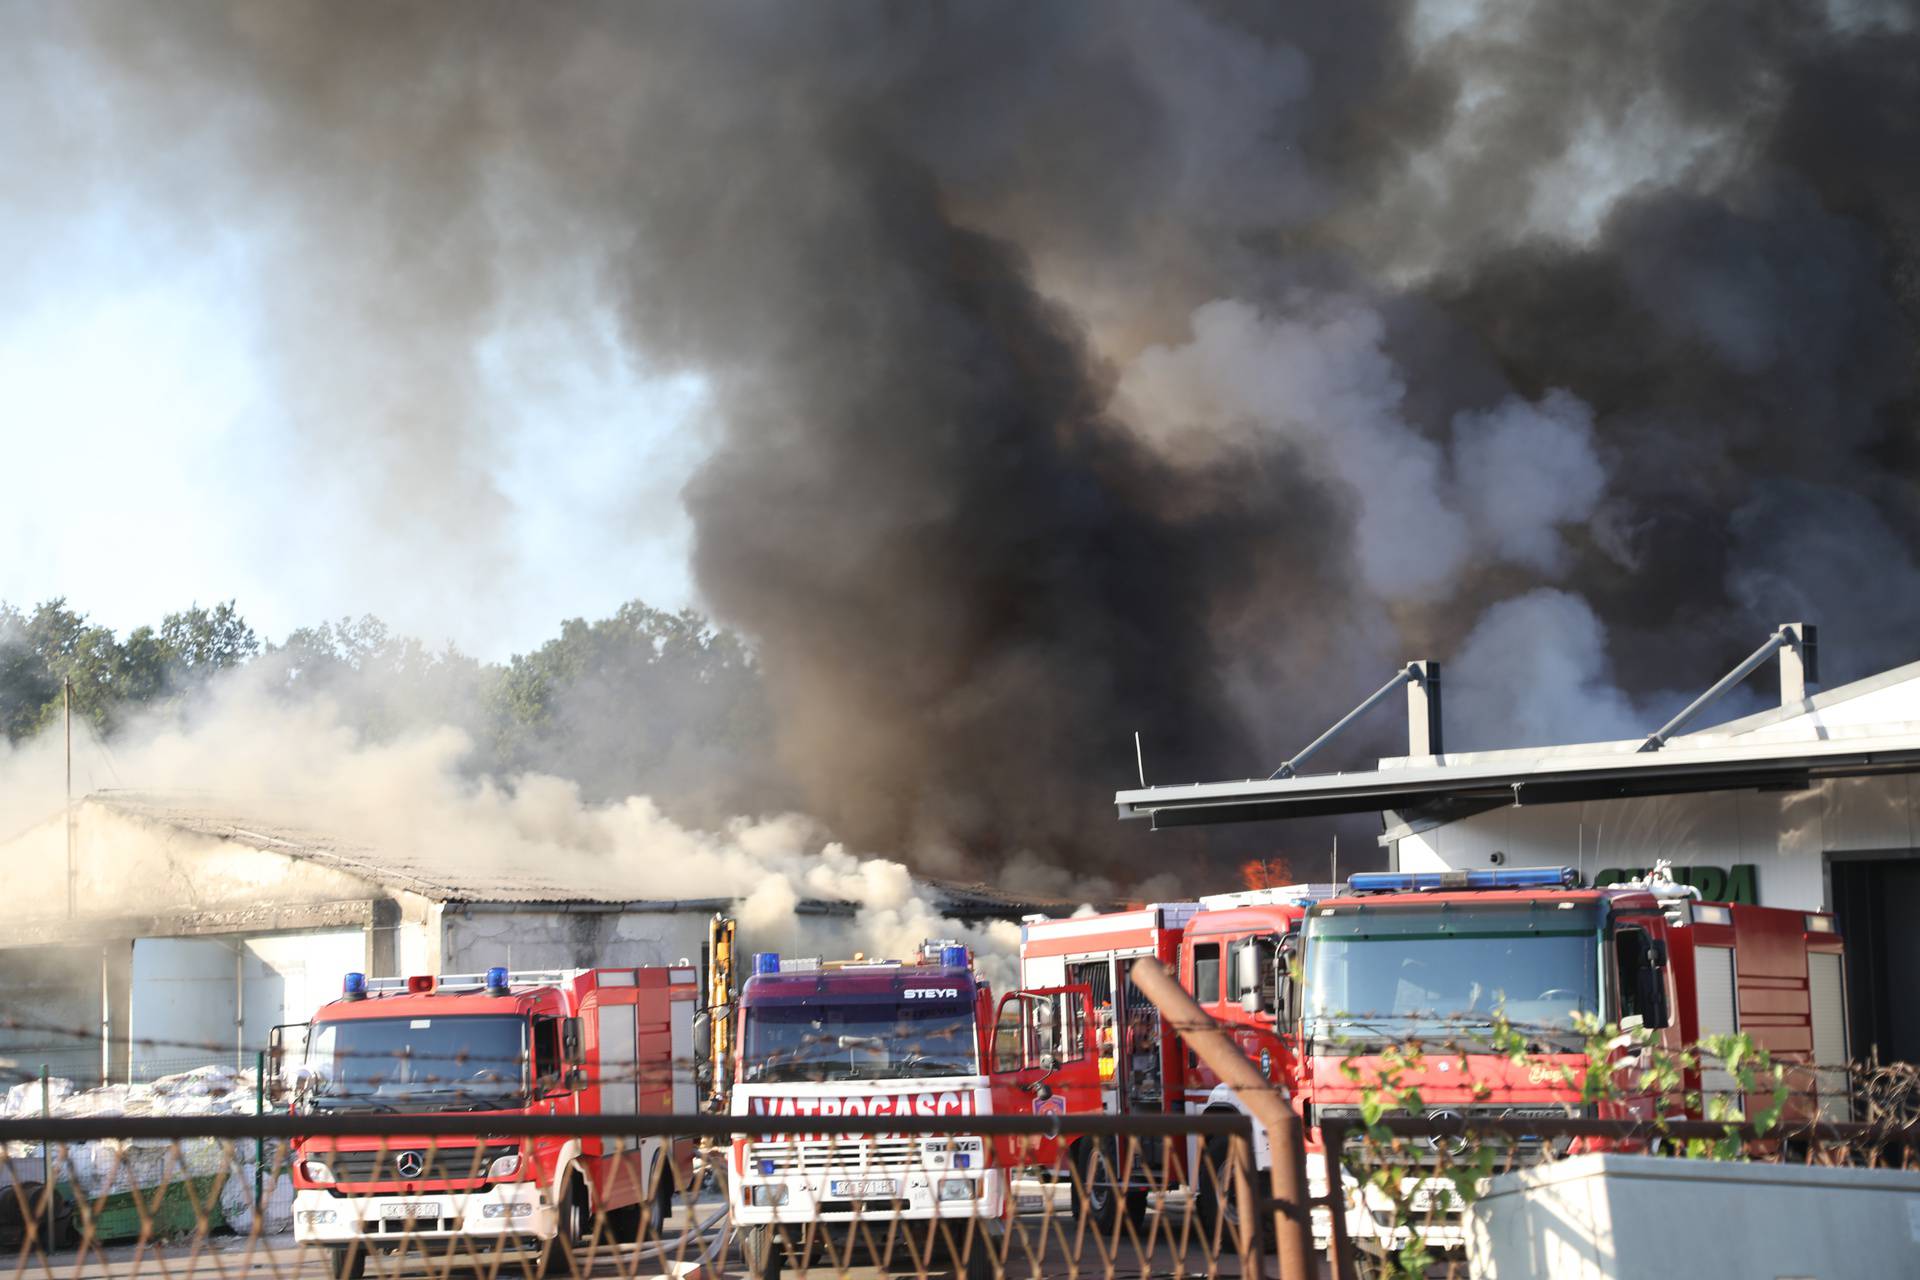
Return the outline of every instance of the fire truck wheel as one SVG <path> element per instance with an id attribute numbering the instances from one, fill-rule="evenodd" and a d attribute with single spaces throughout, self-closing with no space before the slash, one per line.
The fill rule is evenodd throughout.
<path id="1" fill-rule="evenodd" d="M 367 1260 L 367 1250 L 359 1245 L 350 1244 L 328 1247 L 330 1280 L 358 1280 L 365 1275 Z"/>
<path id="2" fill-rule="evenodd" d="M 666 1226 L 672 1214 L 675 1194 L 675 1175 L 670 1156 L 662 1158 L 656 1176 L 658 1180 L 655 1187 L 655 1193 L 647 1210 L 647 1227 L 653 1239 L 661 1239 L 664 1235 Z"/>
<path id="3" fill-rule="evenodd" d="M 968 1239 L 965 1232 L 958 1233 L 961 1247 L 967 1251 L 964 1267 L 964 1280 L 995 1280 L 997 1273 L 995 1258 L 1004 1246 L 1002 1236 L 997 1226 L 981 1221 Z"/>
<path id="4" fill-rule="evenodd" d="M 782 1245 L 775 1226 L 768 1225 L 746 1227 L 741 1234 L 741 1253 L 748 1280 L 779 1280 L 783 1266 Z"/>
<path id="5" fill-rule="evenodd" d="M 1074 1157 L 1079 1170 L 1073 1181 L 1073 1211 L 1076 1217 L 1103 1231 L 1112 1231 L 1123 1203 L 1127 1219 L 1137 1228 L 1144 1223 L 1147 1211 L 1147 1194 L 1145 1188 L 1127 1188 L 1123 1198 L 1115 1184 L 1119 1163 L 1114 1144 L 1089 1138 L 1076 1146 Z"/>
<path id="6" fill-rule="evenodd" d="M 559 1208 L 557 1234 L 542 1249 L 535 1274 L 537 1280 L 566 1273 L 573 1265 L 572 1256 L 582 1246 L 590 1229 L 589 1209 L 585 1188 L 577 1177 L 570 1177 L 564 1202 Z"/>
<path id="7" fill-rule="evenodd" d="M 1212 1239 L 1217 1224 L 1223 1248 L 1231 1248 L 1238 1229 L 1238 1202 L 1231 1181 L 1231 1141 L 1226 1135 L 1215 1135 L 1205 1142 L 1198 1178 L 1197 1198 L 1201 1229 Z"/>

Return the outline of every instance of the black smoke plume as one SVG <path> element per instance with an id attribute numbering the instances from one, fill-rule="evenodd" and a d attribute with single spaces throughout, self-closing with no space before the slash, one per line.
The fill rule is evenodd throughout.
<path id="1" fill-rule="evenodd" d="M 16 108 L 55 122 L 6 157 L 44 167 L 40 207 L 91 199 L 101 171 L 177 244 L 271 226 L 270 349 L 319 461 L 374 455 L 385 481 L 367 500 L 386 527 L 422 523 L 455 541 L 494 504 L 472 352 L 519 299 L 557 297 L 613 309 L 643 366 L 698 373 L 711 394 L 709 456 L 686 490 L 700 590 L 762 655 L 783 757 L 818 812 L 854 843 L 977 868 L 1010 859 L 1147 873 L 1190 846 L 1113 825 L 1108 804 L 1142 730 L 1155 781 L 1262 773 L 1410 656 L 1457 660 L 1456 744 L 1632 731 L 1792 617 L 1823 623 L 1830 680 L 1916 657 L 1915 335 L 1920 316 L 1920 22 L 1911 4 L 1486 5 L 1467 2 L 1244 8 L 1219 4 L 218 5 L 7 10 Z M 56 111 L 77 77 L 97 94 L 89 113 Z M 1344 757 L 1398 749 L 1388 722 Z"/>

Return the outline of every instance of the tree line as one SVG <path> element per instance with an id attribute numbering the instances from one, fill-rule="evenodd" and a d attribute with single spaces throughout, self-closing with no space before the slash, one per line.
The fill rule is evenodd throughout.
<path id="1" fill-rule="evenodd" d="M 771 750 L 771 719 L 755 658 L 743 640 L 689 608 L 670 613 L 633 600 L 600 620 L 571 619 L 540 647 L 502 663 L 483 662 L 450 646 L 436 651 L 369 615 L 297 629 L 280 642 L 262 641 L 232 600 L 206 607 L 196 604 L 120 635 L 57 598 L 25 609 L 0 602 L 0 731 L 14 744 L 60 721 L 64 682 L 71 681 L 75 715 L 108 740 L 139 713 L 185 713 L 213 676 L 248 666 L 272 695 L 289 699 L 327 696 L 355 729 L 378 740 L 424 724 L 450 724 L 467 731 L 474 743 L 470 769 L 499 776 L 535 769 L 574 779 L 590 800 L 648 793 L 679 818 L 707 821 L 793 802 Z"/>

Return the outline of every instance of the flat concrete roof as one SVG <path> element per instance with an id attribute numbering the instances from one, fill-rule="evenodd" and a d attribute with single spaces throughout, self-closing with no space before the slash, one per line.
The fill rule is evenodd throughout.
<path id="1" fill-rule="evenodd" d="M 1137 788 L 1119 791 L 1115 798 L 1120 818 L 1149 820 L 1156 828 L 1468 805 L 1477 808 L 1739 789 L 1803 789 L 1824 778 L 1920 772 L 1920 663 L 1914 663 L 1812 696 L 1799 706 L 1780 708 L 1670 739 L 1660 751 L 1642 751 L 1642 739 L 1386 759 L 1375 770 Z"/>

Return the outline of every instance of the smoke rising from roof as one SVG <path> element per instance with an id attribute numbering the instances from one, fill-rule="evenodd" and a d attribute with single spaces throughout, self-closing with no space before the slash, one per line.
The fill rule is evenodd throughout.
<path id="1" fill-rule="evenodd" d="M 1561 738 L 1612 728 L 1633 698 L 1708 681 L 1776 622 L 1818 605 L 1830 680 L 1914 655 L 1861 598 L 1884 552 L 1911 571 L 1920 217 L 1920 29 L 1909 6 L 1429 3 L 1240 11 L 1216 4 L 521 6 L 87 8 L 34 43 L 13 102 L 46 113 L 81 67 L 102 96 L 63 120 L 71 151 L 191 243 L 211 224 L 260 236 L 267 352 L 329 483 L 369 469 L 368 511 L 456 539 L 485 524 L 495 501 L 475 463 L 500 444 L 472 381 L 471 354 L 512 305 L 612 307 L 641 366 L 704 378 L 711 412 L 709 455 L 686 493 L 701 592 L 759 646 L 783 755 L 822 820 L 862 847 L 1143 867 L 1173 839 L 1114 829 L 1106 802 L 1142 729 L 1155 779 L 1260 772 L 1407 657 L 1491 652 L 1487 627 L 1550 614 L 1555 624 L 1504 637 L 1498 690 L 1530 733 Z M 83 202 L 82 162 L 36 153 Z"/>

